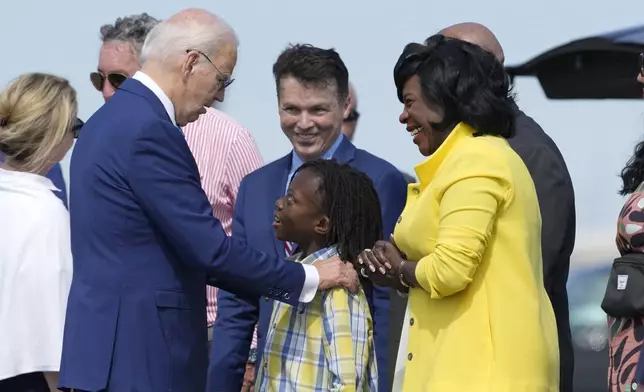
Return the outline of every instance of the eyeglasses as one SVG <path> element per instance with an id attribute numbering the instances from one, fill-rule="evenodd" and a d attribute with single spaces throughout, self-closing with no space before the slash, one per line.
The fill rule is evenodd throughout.
<path id="1" fill-rule="evenodd" d="M 644 53 L 640 53 L 639 57 L 639 61 L 640 75 L 643 79 L 644 77 Z"/>
<path id="2" fill-rule="evenodd" d="M 119 73 L 108 73 L 105 75 L 101 73 L 97 72 L 91 72 L 90 75 L 90 80 L 95 89 L 102 92 L 106 79 L 114 89 L 118 89 L 118 88 L 129 76 Z"/>
<path id="3" fill-rule="evenodd" d="M 215 69 L 219 75 L 217 83 L 217 92 L 228 87 L 233 83 L 235 79 L 224 75 L 212 61 L 206 54 L 198 50 L 189 49 L 185 51 L 188 53 L 194 51 L 198 53 L 204 57 Z"/>
<path id="4" fill-rule="evenodd" d="M 354 122 L 358 120 L 360 116 L 360 113 L 355 109 L 351 109 L 351 110 L 348 115 L 348 116 L 342 121 L 346 123 L 350 122 Z"/>

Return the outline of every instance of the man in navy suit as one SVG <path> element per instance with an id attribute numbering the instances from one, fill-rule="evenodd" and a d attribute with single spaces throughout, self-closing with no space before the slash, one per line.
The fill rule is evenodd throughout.
<path id="1" fill-rule="evenodd" d="M 352 267 L 337 260 L 328 260 L 310 268 L 253 250 L 242 243 L 226 236 L 201 187 L 197 166 L 179 127 L 196 120 L 229 78 L 236 59 L 237 38 L 225 22 L 207 11 L 191 9 L 183 11 L 158 25 L 150 32 L 142 50 L 143 69 L 122 84 L 116 94 L 88 120 L 74 150 L 71 165 L 71 220 L 74 275 L 68 302 L 59 385 L 61 389 L 78 391 L 145 392 L 196 392 L 204 390 L 207 370 L 205 287 L 208 273 L 211 284 L 248 296 L 263 295 L 295 305 L 310 301 L 318 290 L 338 284 L 356 290 L 357 275 Z"/>
<path id="2" fill-rule="evenodd" d="M 282 158 L 246 176 L 240 185 L 233 221 L 232 236 L 242 240 L 254 248 L 280 257 L 292 250 L 292 245 L 277 240 L 272 229 L 273 213 L 276 201 L 283 196 L 296 169 L 305 161 L 321 158 L 347 163 L 366 174 L 372 179 L 380 197 L 384 227 L 383 238 L 388 238 L 405 204 L 407 184 L 401 173 L 391 164 L 363 150 L 357 149 L 341 132 L 342 123 L 351 110 L 347 69 L 337 52 L 304 45 L 296 45 L 285 50 L 279 57 L 273 68 L 277 89 L 281 128 L 293 146 L 293 151 Z M 218 298 L 218 315 L 213 330 L 213 338 L 207 392 L 240 391 L 253 333 L 256 323 L 258 340 L 256 363 L 260 362 L 265 337 L 268 330 L 273 304 L 272 298 L 236 295 L 220 290 Z M 367 285 L 365 289 L 373 315 L 380 390 L 389 390 L 387 355 L 390 291 L 385 288 Z"/>

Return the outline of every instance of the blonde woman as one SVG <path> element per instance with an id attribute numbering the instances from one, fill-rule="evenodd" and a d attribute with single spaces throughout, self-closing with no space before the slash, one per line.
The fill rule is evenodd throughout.
<path id="1" fill-rule="evenodd" d="M 53 75 L 35 73 L 19 76 L 0 95 L 0 152 L 6 158 L 0 166 L 0 236 L 1 240 L 0 253 L 0 391 L 25 392 L 55 391 L 60 362 L 66 304 L 72 276 L 72 262 L 68 213 L 63 203 L 54 193 L 57 189 L 44 174 L 63 158 L 72 145 L 78 130 L 76 93 L 67 80 Z"/>

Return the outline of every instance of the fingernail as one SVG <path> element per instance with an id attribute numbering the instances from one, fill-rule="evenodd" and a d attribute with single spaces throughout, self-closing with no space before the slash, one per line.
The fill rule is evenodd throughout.
<path id="1" fill-rule="evenodd" d="M 375 272 L 376 270 L 374 266 L 372 265 L 370 265 L 369 268 L 371 271 L 371 272 Z"/>
<path id="2" fill-rule="evenodd" d="M 385 274 L 386 273 L 385 269 L 381 267 L 379 270 L 381 274 Z"/>
<path id="3" fill-rule="evenodd" d="M 363 264 L 364 264 L 362 259 L 359 255 L 358 259 L 358 263 L 362 265 Z"/>

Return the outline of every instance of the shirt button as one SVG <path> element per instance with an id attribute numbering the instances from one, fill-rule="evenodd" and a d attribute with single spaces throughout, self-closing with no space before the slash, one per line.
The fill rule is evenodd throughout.
<path id="1" fill-rule="evenodd" d="M 419 194 L 419 189 L 417 188 L 412 188 L 412 193 L 416 195 Z"/>
<path id="2" fill-rule="evenodd" d="M 408 355 L 408 360 L 411 361 L 413 357 L 413 355 L 414 354 L 410 353 Z"/>
<path id="3" fill-rule="evenodd" d="M 273 324 L 273 329 L 276 329 L 276 323 Z"/>
<path id="4" fill-rule="evenodd" d="M 397 223 L 400 223 L 402 220 L 402 216 L 399 216 L 398 221 L 397 219 Z"/>
<path id="5" fill-rule="evenodd" d="M 414 324 L 414 318 L 410 318 L 410 322 L 409 320 L 410 324 L 410 326 L 413 326 Z"/>

